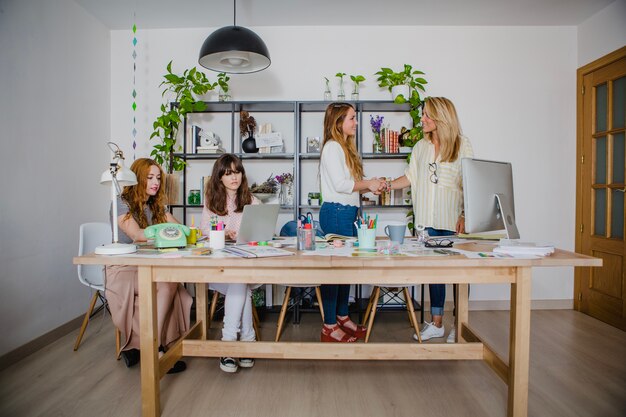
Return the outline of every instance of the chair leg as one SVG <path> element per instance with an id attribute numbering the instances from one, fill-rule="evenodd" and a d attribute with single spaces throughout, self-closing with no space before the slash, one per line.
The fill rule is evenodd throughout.
<path id="1" fill-rule="evenodd" d="M 374 300 L 371 304 L 371 312 L 369 318 L 369 322 L 367 327 L 367 331 L 365 341 L 366 344 L 369 340 L 370 334 L 373 326 L 374 318 L 376 313 L 377 307 L 378 302 L 377 302 L 380 295 L 380 287 L 376 286 L 375 289 L 375 293 Z"/>
<path id="2" fill-rule="evenodd" d="M 362 325 L 365 326 L 368 321 L 372 305 L 374 301 L 374 296 L 376 292 L 376 290 L 380 287 L 374 286 L 371 293 L 365 313 L 363 318 Z M 376 301 L 377 303 L 377 298 Z"/>
<path id="3" fill-rule="evenodd" d="M 419 326 L 417 320 L 415 313 L 414 306 L 409 292 L 407 287 L 404 288 L 404 292 L 408 313 L 409 311 L 409 317 L 412 325 L 417 335 L 419 343 L 422 343 Z"/>
<path id="4" fill-rule="evenodd" d="M 85 315 L 78 335 L 73 349 L 74 351 L 78 350 L 84 334 L 86 330 L 90 317 L 94 309 L 96 303 L 99 297 L 99 291 L 95 291 L 91 299 L 89 307 Z"/>
<path id="5" fill-rule="evenodd" d="M 321 290 L 319 286 L 316 286 L 315 288 L 316 296 L 318 303 L 319 308 L 322 320 L 323 323 L 325 319 L 322 299 L 321 293 Z"/>
<path id="6" fill-rule="evenodd" d="M 277 326 L 277 330 L 275 340 L 277 343 L 280 339 L 283 327 L 285 315 L 286 313 L 290 297 L 291 287 L 287 286 L 285 290 L 285 293 L 283 302 L 279 316 Z"/>
<path id="7" fill-rule="evenodd" d="M 256 307 L 253 302 L 252 305 L 253 325 L 253 326 L 255 333 L 257 342 L 261 340 L 260 335 L 259 326 L 260 328 L 260 322 L 256 308 Z"/>
<path id="8" fill-rule="evenodd" d="M 116 327 L 115 329 L 116 343 L 116 359 L 119 360 L 120 360 L 121 356 L 121 334 L 120 330 Z"/>
<path id="9" fill-rule="evenodd" d="M 209 315 L 207 323 L 207 331 L 210 327 L 216 310 L 219 293 L 218 291 L 213 291 L 213 295 L 212 297 Z"/>

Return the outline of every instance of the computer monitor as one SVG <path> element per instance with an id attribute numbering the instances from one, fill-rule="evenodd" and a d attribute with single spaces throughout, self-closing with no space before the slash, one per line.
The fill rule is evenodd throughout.
<path id="1" fill-rule="evenodd" d="M 512 165 L 508 163 L 467 158 L 462 158 L 462 164 L 466 234 L 505 229 L 509 239 L 520 239 L 519 232 L 515 222 L 514 199 L 512 172 Z"/>

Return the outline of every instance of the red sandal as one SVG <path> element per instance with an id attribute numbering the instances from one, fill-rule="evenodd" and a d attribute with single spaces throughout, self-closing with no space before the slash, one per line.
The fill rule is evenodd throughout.
<path id="1" fill-rule="evenodd" d="M 347 334 L 352 336 L 358 339 L 365 339 L 367 331 L 366 327 L 359 325 L 355 323 L 356 327 L 356 331 L 344 325 L 351 320 L 349 317 L 342 319 L 337 315 L 337 323 L 342 330 Z"/>
<path id="2" fill-rule="evenodd" d="M 342 327 L 335 325 L 334 327 L 330 328 L 323 326 L 321 333 L 321 342 L 330 342 L 351 343 L 356 342 L 358 339 L 344 332 L 344 335 L 339 339 L 332 337 L 332 333 L 336 330 Z"/>

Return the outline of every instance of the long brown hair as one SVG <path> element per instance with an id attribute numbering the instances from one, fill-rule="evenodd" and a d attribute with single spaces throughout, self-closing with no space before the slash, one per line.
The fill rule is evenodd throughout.
<path id="1" fill-rule="evenodd" d="M 214 164 L 211 177 L 205 191 L 205 205 L 210 211 L 219 215 L 224 216 L 228 214 L 227 205 L 227 192 L 225 187 L 221 180 L 224 175 L 228 175 L 234 172 L 242 174 L 242 179 L 236 195 L 236 208 L 235 212 L 242 212 L 245 205 L 252 204 L 252 195 L 249 189 L 246 173 L 241 160 L 236 156 L 232 154 L 224 154 L 218 158 Z"/>
<path id="2" fill-rule="evenodd" d="M 344 152 L 347 166 L 354 180 L 363 180 L 363 168 L 362 163 L 356 148 L 355 135 L 349 135 L 346 139 L 343 132 L 343 123 L 349 110 L 354 108 L 350 103 L 331 103 L 326 110 L 324 120 L 324 138 L 321 151 L 322 152 L 325 145 L 330 141 L 335 141 L 340 145 Z"/>
<path id="3" fill-rule="evenodd" d="M 424 110 L 429 118 L 433 120 L 437 126 L 436 130 L 440 145 L 440 158 L 442 162 L 453 162 L 457 160 L 461 144 L 461 129 L 456 110 L 454 104 L 448 99 L 444 97 L 428 97 L 425 101 Z M 432 140 L 431 138 L 432 132 L 429 132 L 424 135 L 428 140 Z"/>
<path id="4" fill-rule="evenodd" d="M 149 226 L 144 210 L 147 206 L 152 214 L 152 224 L 167 223 L 165 204 L 164 179 L 164 174 L 162 168 L 153 160 L 149 158 L 141 158 L 134 161 L 130 168 L 135 173 L 138 183 L 132 186 L 126 186 L 121 195 L 122 200 L 128 204 L 130 211 L 125 215 L 125 220 L 131 217 L 137 222 L 140 228 L 145 228 Z M 152 166 L 156 166 L 159 168 L 161 183 L 156 195 L 152 196 L 146 192 L 148 175 Z"/>

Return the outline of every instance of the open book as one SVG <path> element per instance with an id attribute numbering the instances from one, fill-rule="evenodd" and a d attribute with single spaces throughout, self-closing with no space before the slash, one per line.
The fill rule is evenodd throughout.
<path id="1" fill-rule="evenodd" d="M 344 241 L 348 239 L 352 239 L 356 237 L 352 236 L 347 236 L 331 233 L 324 235 L 324 237 L 317 236 L 315 241 L 324 241 L 329 242 L 335 240 L 342 240 Z"/>
<path id="2" fill-rule="evenodd" d="M 247 258 L 255 258 L 268 257 L 285 256 L 294 255 L 293 252 L 281 249 L 268 246 L 261 246 L 239 245 L 234 246 L 226 246 L 223 251 L 240 257 Z"/>

